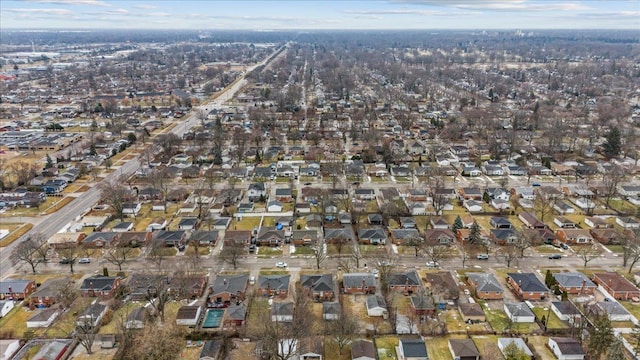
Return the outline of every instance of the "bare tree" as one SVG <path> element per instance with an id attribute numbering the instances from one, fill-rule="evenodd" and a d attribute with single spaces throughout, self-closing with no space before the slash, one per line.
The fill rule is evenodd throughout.
<path id="1" fill-rule="evenodd" d="M 511 245 L 515 247 L 519 252 L 519 257 L 522 258 L 524 257 L 524 253 L 526 249 L 536 246 L 540 244 L 540 236 L 537 230 L 533 229 L 526 229 L 517 234 L 517 238 Z"/>
<path id="2" fill-rule="evenodd" d="M 68 281 L 64 280 L 56 283 L 54 287 L 56 295 L 56 302 L 61 305 L 64 309 L 68 309 L 73 303 L 79 295 L 79 291 L 74 282 L 70 280 Z"/>
<path id="3" fill-rule="evenodd" d="M 219 255 L 222 260 L 227 263 L 232 265 L 236 270 L 241 258 L 246 254 L 246 250 L 245 245 L 242 241 L 232 241 L 230 242 L 226 242 L 223 244 L 223 248 Z"/>
<path id="4" fill-rule="evenodd" d="M 84 347 L 88 354 L 92 354 L 92 347 L 98 332 L 99 326 L 95 322 L 96 318 L 95 320 L 92 315 L 90 318 L 81 318 L 76 322 L 76 328 L 74 332 L 74 337 L 79 344 Z"/>
<path id="5" fill-rule="evenodd" d="M 500 251 L 500 253 L 499 257 L 503 259 L 508 267 L 510 267 L 513 262 L 516 261 L 519 256 L 520 252 L 520 251 L 517 247 L 509 245 L 505 245 L 507 246 L 503 246 L 502 251 Z"/>
<path id="6" fill-rule="evenodd" d="M 78 246 L 72 245 L 68 245 L 61 248 L 56 249 L 56 251 L 63 261 L 69 265 L 70 271 L 72 273 L 74 273 L 74 266 L 76 262 L 82 255 L 81 248 Z"/>
<path id="7" fill-rule="evenodd" d="M 318 244 L 314 244 L 310 247 L 313 253 L 313 254 L 316 264 L 317 269 L 321 268 L 325 262 L 327 258 L 327 255 L 325 251 L 324 252 L 324 247 L 322 243 L 316 243 Z"/>
<path id="8" fill-rule="evenodd" d="M 165 360 L 171 360 L 180 358 L 180 350 L 184 345 L 184 335 L 183 330 L 176 325 L 167 323 L 162 326 L 146 326 L 139 335 L 135 337 L 135 341 L 133 349 L 132 359 Z"/>
<path id="9" fill-rule="evenodd" d="M 343 301 L 339 303 L 341 304 L 338 320 L 330 321 L 327 327 L 327 333 L 336 343 L 338 347 L 340 356 L 345 346 L 352 342 L 359 328 L 359 325 L 357 320 L 353 313 L 345 310 Z"/>
<path id="10" fill-rule="evenodd" d="M 445 188 L 446 183 L 444 174 L 438 173 L 430 177 L 429 176 L 429 181 L 430 195 L 432 199 L 432 204 L 436 215 L 441 215 L 445 207 L 450 201 L 443 191 Z"/>
<path id="11" fill-rule="evenodd" d="M 47 247 L 46 240 L 41 233 L 35 233 L 19 244 L 12 250 L 11 258 L 14 264 L 21 262 L 29 265 L 33 273 L 35 274 L 38 265 L 46 261 Z"/>
<path id="12" fill-rule="evenodd" d="M 118 271 L 122 271 L 122 265 L 132 256 L 133 249 L 127 246 L 117 246 L 107 250 L 103 258 L 110 263 L 118 267 Z"/>
<path id="13" fill-rule="evenodd" d="M 10 170 L 14 174 L 18 181 L 18 184 L 21 184 L 28 187 L 30 181 L 34 178 L 38 170 L 38 166 L 34 163 L 30 162 L 19 160 L 9 165 Z"/>
<path id="14" fill-rule="evenodd" d="M 598 258 L 601 254 L 599 249 L 596 245 L 592 244 L 590 245 L 586 245 L 576 246 L 574 249 L 579 258 L 583 261 L 583 265 L 586 269 L 588 263 L 594 259 Z"/>
<path id="15" fill-rule="evenodd" d="M 615 165 L 608 171 L 604 173 L 602 179 L 602 183 L 604 190 L 604 194 L 605 202 L 608 208 L 610 205 L 611 199 L 616 195 L 618 186 L 624 179 L 625 173 L 619 166 Z"/>
<path id="16" fill-rule="evenodd" d="M 428 259 L 434 263 L 439 264 L 443 260 L 451 256 L 452 252 L 451 246 L 440 243 L 436 241 L 430 241 L 425 240 L 423 244 L 424 244 L 423 249 L 425 255 Z"/>
<path id="17" fill-rule="evenodd" d="M 154 142 L 154 143 L 160 147 L 163 154 L 167 156 L 172 156 L 176 154 L 183 140 L 177 135 L 173 133 L 169 133 L 167 134 L 159 135 Z"/>
<path id="18" fill-rule="evenodd" d="M 164 323 L 165 317 L 165 311 L 167 303 L 172 299 L 171 293 L 169 288 L 168 281 L 166 277 L 158 277 L 154 283 L 147 290 L 145 294 L 145 300 L 149 302 L 152 307 L 154 311 L 154 315 L 160 318 L 160 321 Z"/>
<path id="19" fill-rule="evenodd" d="M 555 199 L 551 197 L 543 195 L 538 192 L 536 195 L 534 202 L 534 207 L 538 212 L 540 216 L 540 220 L 544 222 L 545 220 L 545 216 L 549 214 L 552 210 L 555 203 Z"/>
<path id="20" fill-rule="evenodd" d="M 150 244 L 150 248 L 147 254 L 148 258 L 156 264 L 160 268 L 161 265 L 166 255 L 165 251 L 166 247 L 165 243 L 161 240 L 153 239 Z"/>
<path id="21" fill-rule="evenodd" d="M 98 187 L 99 187 L 102 201 L 110 205 L 116 213 L 116 215 L 122 222 L 124 219 L 124 209 L 125 205 L 131 196 L 131 192 L 129 188 L 123 185 L 127 182 L 126 176 L 119 176 L 117 180 L 109 181 L 105 180 L 99 183 Z"/>
<path id="22" fill-rule="evenodd" d="M 628 268 L 628 272 L 631 273 L 636 264 L 640 261 L 640 229 L 635 229 L 631 230 L 627 230 L 624 235 L 621 243 L 623 251 L 623 266 Z"/>

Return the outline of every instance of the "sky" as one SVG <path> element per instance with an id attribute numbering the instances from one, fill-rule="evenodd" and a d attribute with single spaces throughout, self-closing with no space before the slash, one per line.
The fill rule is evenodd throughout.
<path id="1" fill-rule="evenodd" d="M 200 30 L 272 30 L 295 29 L 303 30 L 324 29 L 631 29 L 640 30 L 640 0 L 577 0 L 573 1 L 537 0 L 400 0 L 322 1 L 300 0 L 278 1 L 246 1 L 242 0 L 230 1 L 205 0 L 193 1 L 150 0 L 146 1 L 128 0 L 0 0 L 0 29 L 177 29 Z"/>

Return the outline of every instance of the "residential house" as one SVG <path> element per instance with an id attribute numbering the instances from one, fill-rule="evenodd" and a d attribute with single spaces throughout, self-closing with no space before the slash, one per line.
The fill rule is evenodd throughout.
<path id="1" fill-rule="evenodd" d="M 410 297 L 411 307 L 412 312 L 416 315 L 433 317 L 436 313 L 434 300 L 432 296 L 424 294 L 425 295 L 415 295 Z"/>
<path id="2" fill-rule="evenodd" d="M 211 286 L 209 300 L 218 304 L 224 304 L 228 305 L 240 301 L 244 300 L 249 278 L 248 274 L 228 275 L 218 275 Z"/>
<path id="3" fill-rule="evenodd" d="M 421 188 L 412 188 L 414 189 L 409 189 L 407 193 L 406 199 L 411 202 L 424 202 L 428 200 L 428 195 L 426 190 Z"/>
<path id="4" fill-rule="evenodd" d="M 347 273 L 343 275 L 343 292 L 347 294 L 375 294 L 376 290 L 377 284 L 376 280 L 373 274 L 369 273 Z"/>
<path id="5" fill-rule="evenodd" d="M 521 212 L 518 216 L 518 217 L 527 228 L 532 229 L 545 229 L 546 227 L 547 226 L 534 215 L 532 213 L 526 212 Z"/>
<path id="6" fill-rule="evenodd" d="M 511 194 L 521 198 L 524 199 L 531 200 L 531 201 L 535 200 L 536 194 L 534 188 L 531 186 L 518 186 L 520 187 L 515 187 L 510 190 Z"/>
<path id="7" fill-rule="evenodd" d="M 133 248 L 142 246 L 149 243 L 153 237 L 153 233 L 148 231 L 130 231 L 128 232 L 120 233 L 118 240 L 117 245 L 121 247 L 133 247 Z"/>
<path id="8" fill-rule="evenodd" d="M 291 244 L 298 246 L 303 245 L 308 246 L 313 245 L 318 243 L 318 231 L 314 230 L 293 230 L 291 237 Z"/>
<path id="9" fill-rule="evenodd" d="M 383 216 L 379 213 L 375 213 L 367 215 L 367 223 L 371 225 L 375 225 L 380 226 L 384 225 L 384 220 Z"/>
<path id="10" fill-rule="evenodd" d="M 0 300 L 0 318 L 4 317 L 13 309 L 14 305 L 15 304 L 13 300 Z"/>
<path id="11" fill-rule="evenodd" d="M 60 232 L 62 233 L 57 233 L 51 236 L 47 241 L 50 247 L 54 248 L 64 248 L 75 247 L 82 242 L 82 241 L 86 236 L 86 234 L 82 232 Z"/>
<path id="12" fill-rule="evenodd" d="M 461 319 L 466 323 L 477 323 L 486 321 L 486 316 L 480 304 L 476 303 L 462 303 L 458 304 L 459 311 L 462 316 Z"/>
<path id="13" fill-rule="evenodd" d="M 566 337 L 550 337 L 548 341 L 548 346 L 551 350 L 558 360 L 584 360 L 585 354 L 581 344 L 573 338 Z"/>
<path id="14" fill-rule="evenodd" d="M 213 228 L 216 230 L 226 230 L 231 222 L 232 219 L 229 217 L 215 217 L 213 220 Z"/>
<path id="15" fill-rule="evenodd" d="M 504 308 L 505 312 L 510 320 L 515 323 L 531 323 L 535 322 L 535 315 L 531 309 L 523 301 L 518 303 L 505 303 Z"/>
<path id="16" fill-rule="evenodd" d="M 551 310 L 557 315 L 560 320 L 564 321 L 568 321 L 569 323 L 573 323 L 578 320 L 582 317 L 582 315 L 578 308 L 575 306 L 573 302 L 566 300 L 568 301 L 555 301 L 551 303 Z"/>
<path id="17" fill-rule="evenodd" d="M 106 246 L 110 246 L 117 243 L 120 233 L 113 231 L 111 232 L 94 232 L 90 234 L 81 240 L 81 244 L 86 247 L 91 248 L 102 248 Z"/>
<path id="18" fill-rule="evenodd" d="M 483 192 L 480 188 L 474 187 L 464 187 L 460 189 L 460 196 L 466 200 L 474 200 L 478 201 L 482 200 L 483 196 Z"/>
<path id="19" fill-rule="evenodd" d="M 82 312 L 76 319 L 76 326 L 81 327 L 83 326 L 98 327 L 102 319 L 109 309 L 108 306 L 94 301 L 82 311 Z"/>
<path id="20" fill-rule="evenodd" d="M 583 229 L 559 229 L 556 233 L 558 240 L 564 242 L 564 243 L 581 245 L 588 244 L 592 243 L 593 239 L 589 230 Z"/>
<path id="21" fill-rule="evenodd" d="M 475 213 L 482 212 L 483 210 L 483 206 L 482 202 L 473 200 L 468 200 L 464 202 L 463 206 L 471 213 Z"/>
<path id="22" fill-rule="evenodd" d="M 219 233 L 217 230 L 207 231 L 201 230 L 192 232 L 189 238 L 189 243 L 196 243 L 200 246 L 212 246 L 216 244 L 218 237 Z"/>
<path id="23" fill-rule="evenodd" d="M 143 329 L 149 317 L 149 310 L 142 306 L 134 309 L 127 315 L 125 325 L 125 329 L 134 329 L 138 330 Z"/>
<path id="24" fill-rule="evenodd" d="M 565 201 L 555 201 L 552 207 L 555 211 L 562 215 L 575 213 L 575 209 Z"/>
<path id="25" fill-rule="evenodd" d="M 35 291 L 37 287 L 35 280 L 10 279 L 0 281 L 0 298 L 4 300 L 4 299 L 13 300 L 23 300 L 29 297 L 29 295 Z"/>
<path id="26" fill-rule="evenodd" d="M 640 229 L 640 221 L 632 217 L 616 217 L 616 224 L 620 225 L 622 228 L 627 229 Z"/>
<path id="27" fill-rule="evenodd" d="M 433 294 L 441 297 L 446 300 L 458 300 L 460 291 L 458 283 L 451 273 L 447 271 L 441 271 L 433 273 L 426 273 L 426 280 Z"/>
<path id="28" fill-rule="evenodd" d="M 449 229 L 450 227 L 449 223 L 443 218 L 441 217 L 431 217 L 430 223 L 432 228 L 433 229 Z"/>
<path id="29" fill-rule="evenodd" d="M 47 309 L 38 310 L 35 314 L 31 316 L 27 319 L 26 324 L 27 328 L 48 328 L 55 320 L 60 314 L 61 310 L 58 308 L 45 308 Z"/>
<path id="30" fill-rule="evenodd" d="M 117 276 L 107 276 L 95 275 L 84 279 L 80 287 L 80 291 L 82 295 L 94 297 L 98 296 L 103 297 L 109 297 L 114 295 L 121 282 L 121 278 Z"/>
<path id="31" fill-rule="evenodd" d="M 300 274 L 300 283 L 301 287 L 307 289 L 315 301 L 329 301 L 333 300 L 335 292 L 334 291 L 334 283 L 332 274 L 328 273 L 326 274 L 308 275 Z"/>
<path id="32" fill-rule="evenodd" d="M 623 196 L 628 197 L 636 196 L 640 196 L 640 185 L 621 185 L 618 190 L 618 193 Z"/>
<path id="33" fill-rule="evenodd" d="M 610 321 L 615 321 L 619 322 L 628 321 L 633 321 L 634 317 L 623 305 L 618 302 L 608 301 L 600 301 L 595 304 L 596 311 L 600 314 L 606 314 Z"/>
<path id="34" fill-rule="evenodd" d="M 324 227 L 324 235 L 325 243 L 330 244 L 341 243 L 345 243 L 349 244 L 355 241 L 355 235 L 351 226 L 345 226 L 338 228 L 332 228 Z"/>
<path id="35" fill-rule="evenodd" d="M 275 199 L 280 202 L 284 203 L 288 203 L 293 201 L 292 193 L 292 189 L 290 188 L 279 188 L 275 189 Z"/>
<path id="36" fill-rule="evenodd" d="M 177 230 L 173 231 L 165 230 L 161 230 L 155 233 L 155 240 L 163 244 L 168 247 L 177 247 L 181 245 L 186 245 L 187 234 L 185 230 Z"/>
<path id="37" fill-rule="evenodd" d="M 618 300 L 630 300 L 634 297 L 640 297 L 640 290 L 631 282 L 621 275 L 615 272 L 602 272 L 593 274 L 593 281 L 598 285 L 603 287 L 603 288 L 609 295 Z"/>
<path id="38" fill-rule="evenodd" d="M 511 203 L 507 200 L 497 199 L 491 199 L 490 202 L 490 204 L 494 209 L 499 210 L 505 210 L 510 208 L 511 207 Z"/>
<path id="39" fill-rule="evenodd" d="M 559 288 L 563 291 L 565 291 L 569 294 L 584 295 L 593 294 L 597 287 L 597 285 L 590 280 L 587 276 L 582 273 L 578 272 L 560 272 L 556 273 L 553 273 L 553 276 L 557 282 Z"/>
<path id="40" fill-rule="evenodd" d="M 197 305 L 184 305 L 186 306 L 181 306 L 178 310 L 176 317 L 176 324 L 180 326 L 184 326 L 195 327 L 198 323 L 201 317 L 202 313 L 202 308 Z"/>
<path id="41" fill-rule="evenodd" d="M 158 274 L 138 273 L 133 273 L 128 277 L 127 286 L 130 298 L 133 301 L 148 301 L 148 299 L 156 297 L 158 288 L 162 287 L 170 282 L 167 276 Z"/>
<path id="42" fill-rule="evenodd" d="M 267 226 L 261 228 L 256 238 L 256 244 L 259 246 L 277 246 L 281 244 L 284 244 L 285 240 L 285 230 L 279 230 L 275 227 L 265 227 Z"/>
<path id="43" fill-rule="evenodd" d="M 472 339 L 449 339 L 448 343 L 451 354 L 454 359 L 463 360 L 480 360 L 481 355 L 478 349 Z"/>
<path id="44" fill-rule="evenodd" d="M 374 189 L 368 188 L 359 188 L 355 190 L 354 191 L 354 195 L 356 199 L 362 200 L 366 201 L 375 200 L 375 193 Z"/>
<path id="45" fill-rule="evenodd" d="M 263 182 L 259 182 L 255 183 L 251 183 L 248 188 L 247 193 L 247 194 L 249 201 L 254 202 L 259 201 L 262 199 L 266 199 L 267 197 L 267 193 L 265 185 Z"/>
<path id="46" fill-rule="evenodd" d="M 556 225 L 560 228 L 565 229 L 573 229 L 577 228 L 577 225 L 571 220 L 565 217 L 561 216 L 556 216 L 553 221 L 555 225 Z"/>
<path id="47" fill-rule="evenodd" d="M 518 235 L 515 229 L 490 229 L 490 237 L 496 244 L 501 245 L 512 244 L 518 240 Z"/>
<path id="48" fill-rule="evenodd" d="M 224 323 L 226 325 L 230 325 L 238 327 L 243 325 L 247 316 L 247 306 L 244 304 L 233 304 L 226 309 Z"/>
<path id="49" fill-rule="evenodd" d="M 351 360 L 377 360 L 377 353 L 373 342 L 368 340 L 359 339 L 352 342 L 351 347 Z"/>
<path id="50" fill-rule="evenodd" d="M 141 209 L 141 204 L 139 203 L 124 203 L 122 207 L 122 214 L 126 216 L 131 216 L 136 217 L 139 213 Z"/>
<path id="51" fill-rule="evenodd" d="M 411 295 L 419 293 L 423 288 L 420 278 L 416 270 L 406 272 L 396 273 L 391 273 L 388 281 L 390 290 L 401 293 L 405 295 Z"/>
<path id="52" fill-rule="evenodd" d="M 492 227 L 496 229 L 511 229 L 514 227 L 513 226 L 509 220 L 505 218 L 501 217 L 491 217 L 489 222 Z"/>
<path id="53" fill-rule="evenodd" d="M 220 359 L 220 356 L 223 345 L 223 339 L 214 339 L 212 340 L 206 340 L 203 345 L 198 360 L 216 360 Z"/>
<path id="54" fill-rule="evenodd" d="M 293 322 L 294 304 L 291 302 L 273 302 L 271 309 L 271 322 L 286 322 L 290 323 Z"/>
<path id="55" fill-rule="evenodd" d="M 165 230 L 168 224 L 166 220 L 162 217 L 158 217 L 158 218 L 153 219 L 149 225 L 147 226 L 146 231 L 148 231 Z"/>
<path id="56" fill-rule="evenodd" d="M 424 238 L 427 243 L 431 244 L 448 245 L 452 244 L 456 238 L 455 234 L 449 229 L 426 229 L 424 233 Z"/>
<path id="57" fill-rule="evenodd" d="M 549 290 L 544 283 L 539 280 L 534 273 L 507 273 L 507 282 L 512 288 L 514 293 L 522 300 L 543 300 L 547 297 Z"/>
<path id="58" fill-rule="evenodd" d="M 494 275 L 490 273 L 471 272 L 467 274 L 467 281 L 473 290 L 476 297 L 487 300 L 498 299 L 502 299 L 504 296 L 504 290 Z"/>
<path id="59" fill-rule="evenodd" d="M 387 235 L 384 229 L 380 227 L 375 228 L 370 228 L 358 229 L 358 235 L 359 243 L 363 244 L 378 245 L 382 245 L 386 244 Z"/>
<path id="60" fill-rule="evenodd" d="M 388 316 L 388 312 L 386 304 L 383 297 L 379 295 L 368 295 L 365 303 L 368 316 L 373 317 L 382 317 L 386 318 Z"/>
<path id="61" fill-rule="evenodd" d="M 417 224 L 414 218 L 412 217 L 401 217 L 400 220 L 400 224 L 401 228 L 406 229 L 415 229 L 417 228 Z"/>
<path id="62" fill-rule="evenodd" d="M 610 228 L 593 228 L 589 230 L 589 231 L 593 239 L 597 241 L 602 244 L 618 244 L 623 237 L 617 230 Z"/>
<path id="63" fill-rule="evenodd" d="M 527 343 L 521 338 L 498 338 L 497 345 L 499 349 L 505 358 L 508 358 L 506 351 L 507 347 L 509 347 L 512 343 L 518 349 L 525 354 L 528 358 L 533 359 L 534 355 L 527 345 Z"/>
<path id="64" fill-rule="evenodd" d="M 224 232 L 224 244 L 226 245 L 238 243 L 249 244 L 251 240 L 252 236 L 252 232 L 249 230 L 229 230 Z"/>
<path id="65" fill-rule="evenodd" d="M 336 301 L 336 302 L 327 301 L 322 303 L 323 305 L 323 320 L 339 320 L 342 311 L 341 309 L 341 305 L 340 303 Z"/>
<path id="66" fill-rule="evenodd" d="M 422 339 L 405 339 L 401 338 L 399 341 L 399 344 L 396 350 L 399 360 L 429 360 L 429 355 L 428 357 L 425 341 Z"/>
<path id="67" fill-rule="evenodd" d="M 268 297 L 275 296 L 283 298 L 286 298 L 288 295 L 290 280 L 290 275 L 259 275 L 257 285 L 258 289 L 258 293 L 262 296 Z"/>
<path id="68" fill-rule="evenodd" d="M 49 307 L 55 303 L 61 291 L 71 283 L 72 283 L 72 280 L 68 278 L 62 279 L 49 279 L 39 286 L 36 291 L 29 296 L 30 302 L 30 307 Z"/>
<path id="69" fill-rule="evenodd" d="M 589 227 L 598 229 L 601 228 L 608 228 L 613 227 L 608 223 L 607 223 L 605 219 L 601 217 L 595 216 L 588 216 L 590 217 L 585 217 L 584 222 Z"/>
<path id="70" fill-rule="evenodd" d="M 391 239 L 394 244 L 399 245 L 409 245 L 418 243 L 422 241 L 423 239 L 418 230 L 414 228 L 407 229 L 394 229 L 390 230 Z"/>

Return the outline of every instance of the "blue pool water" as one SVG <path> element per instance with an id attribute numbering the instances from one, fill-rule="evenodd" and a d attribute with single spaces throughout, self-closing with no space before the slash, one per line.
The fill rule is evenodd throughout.
<path id="1" fill-rule="evenodd" d="M 220 326 L 224 312 L 224 309 L 208 309 L 206 313 L 205 318 L 203 322 L 202 328 L 216 328 L 220 327 Z"/>

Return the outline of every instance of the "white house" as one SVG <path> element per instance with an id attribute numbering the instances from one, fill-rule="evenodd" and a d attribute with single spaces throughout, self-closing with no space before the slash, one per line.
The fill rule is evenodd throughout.
<path id="1" fill-rule="evenodd" d="M 605 314 L 609 317 L 610 321 L 633 321 L 634 318 L 632 314 L 624 308 L 621 304 L 617 302 L 607 301 L 597 302 L 596 306 L 600 311 L 600 312 Z"/>
<path id="2" fill-rule="evenodd" d="M 593 200 L 586 198 L 575 198 L 577 199 L 572 199 L 572 202 L 582 210 L 591 209 L 595 208 L 595 203 Z"/>
<path id="3" fill-rule="evenodd" d="M 490 205 L 494 208 L 498 210 L 509 209 L 510 207 L 510 202 L 507 200 L 498 199 L 496 198 L 497 199 L 492 199 Z"/>
<path id="4" fill-rule="evenodd" d="M 464 206 L 469 212 L 473 213 L 474 212 L 480 212 L 483 210 L 481 202 L 472 200 L 471 200 L 464 202 Z"/>
<path id="5" fill-rule="evenodd" d="M 532 310 L 528 307 L 526 303 L 522 302 L 518 303 L 505 303 L 504 308 L 505 312 L 509 318 L 515 323 L 531 323 L 535 322 L 535 315 Z"/>
<path id="6" fill-rule="evenodd" d="M 622 227 L 626 229 L 636 229 L 640 228 L 640 221 L 632 217 L 617 217 L 616 219 L 616 223 Z"/>
<path id="7" fill-rule="evenodd" d="M 139 212 L 141 209 L 141 204 L 139 203 L 135 204 L 129 203 L 123 205 L 122 213 L 126 216 L 137 216 Z"/>
<path id="8" fill-rule="evenodd" d="M 32 316 L 27 320 L 27 328 L 47 328 L 50 326 L 60 313 L 60 310 L 56 308 L 49 308 L 41 310 Z"/>
<path id="9" fill-rule="evenodd" d="M 584 360 L 585 354 L 580 343 L 576 340 L 572 338 L 556 337 L 550 337 L 548 341 L 548 345 L 551 350 L 554 354 L 558 360 Z"/>
<path id="10" fill-rule="evenodd" d="M 270 212 L 281 212 L 283 207 L 281 202 L 279 201 L 270 201 L 267 205 L 267 211 Z"/>
<path id="11" fill-rule="evenodd" d="M 10 300 L 3 300 L 5 301 L 0 301 L 0 318 L 2 318 L 5 316 L 13 309 L 14 305 L 14 301 Z"/>
<path id="12" fill-rule="evenodd" d="M 367 315 L 371 317 L 382 317 L 386 318 L 388 315 L 388 313 L 384 299 L 378 295 L 368 295 L 366 302 Z"/>

